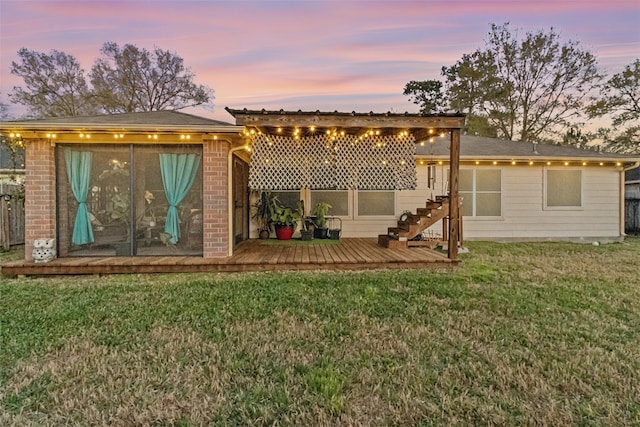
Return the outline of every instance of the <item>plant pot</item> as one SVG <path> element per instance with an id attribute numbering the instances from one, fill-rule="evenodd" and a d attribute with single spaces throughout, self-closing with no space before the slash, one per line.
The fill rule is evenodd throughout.
<path id="1" fill-rule="evenodd" d="M 262 229 L 264 230 L 260 230 L 259 234 L 259 238 L 263 240 L 268 239 L 270 236 L 270 231 L 266 229 Z"/>
<path id="2" fill-rule="evenodd" d="M 278 240 L 289 240 L 291 239 L 295 229 L 295 227 L 291 226 L 276 225 L 275 227 L 276 235 Z"/>
<path id="3" fill-rule="evenodd" d="M 328 236 L 328 228 L 315 228 L 314 233 L 314 237 L 318 239 L 326 239 Z"/>
<path id="4" fill-rule="evenodd" d="M 340 239 L 341 231 L 340 229 L 330 229 L 329 232 L 329 238 L 333 240 L 337 240 Z"/>
<path id="5" fill-rule="evenodd" d="M 306 241 L 311 241 L 313 238 L 313 234 L 314 234 L 313 230 L 301 230 L 301 240 Z"/>

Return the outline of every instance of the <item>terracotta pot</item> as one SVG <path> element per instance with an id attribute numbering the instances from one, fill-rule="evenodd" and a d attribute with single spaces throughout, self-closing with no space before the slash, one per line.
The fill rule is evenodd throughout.
<path id="1" fill-rule="evenodd" d="M 292 226 L 288 226 L 276 225 L 275 227 L 276 235 L 278 240 L 289 240 L 291 239 L 295 229 L 296 228 Z"/>

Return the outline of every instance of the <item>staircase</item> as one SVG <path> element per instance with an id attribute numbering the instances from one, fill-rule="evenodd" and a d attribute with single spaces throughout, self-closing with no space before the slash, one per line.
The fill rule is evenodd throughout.
<path id="1" fill-rule="evenodd" d="M 447 241 L 447 221 L 449 214 L 449 200 L 448 196 L 437 196 L 435 200 L 427 200 L 425 208 L 418 208 L 416 213 L 405 213 L 398 222 L 396 227 L 389 227 L 387 234 L 378 235 L 378 244 L 386 248 L 397 249 L 420 246 L 434 248 L 440 244 Z M 434 224 L 444 219 L 442 238 L 434 239 L 423 239 L 422 232 Z M 460 200 L 460 210 L 462 203 Z"/>

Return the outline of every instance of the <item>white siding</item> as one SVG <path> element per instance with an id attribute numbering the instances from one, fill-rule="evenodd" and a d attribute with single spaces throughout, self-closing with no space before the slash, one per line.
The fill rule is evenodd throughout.
<path id="1" fill-rule="evenodd" d="M 494 219 L 465 217 L 463 225 L 464 239 L 509 240 L 530 240 L 547 239 L 552 240 L 573 239 L 620 238 L 620 173 L 616 169 L 607 167 L 582 167 L 582 208 L 556 210 L 544 208 L 544 186 L 545 166 L 502 166 L 502 218 Z M 446 167 L 441 166 L 437 167 L 436 189 L 427 189 L 427 167 L 418 165 L 418 189 L 411 191 L 398 191 L 396 199 L 396 211 L 398 218 L 404 210 L 414 211 L 418 207 L 424 206 L 426 200 L 435 196 L 445 194 L 447 186 Z M 343 237 L 372 237 L 386 232 L 386 228 L 394 226 L 396 221 L 380 221 L 359 220 L 343 222 Z M 442 234 L 442 226 L 440 222 L 432 227 L 432 233 Z M 462 166 L 466 168 L 481 168 L 481 166 Z"/>
<path id="2" fill-rule="evenodd" d="M 463 221 L 463 234 L 465 239 L 486 240 L 527 240 L 600 239 L 607 238 L 616 239 L 620 237 L 620 172 L 613 167 L 582 167 L 582 207 L 573 209 L 553 210 L 544 208 L 544 185 L 545 167 L 538 165 L 530 166 L 526 165 L 520 166 L 487 166 L 502 169 L 502 218 L 477 218 L 465 217 Z M 447 166 L 437 166 L 435 188 L 427 189 L 427 166 L 418 165 L 418 189 L 396 191 L 396 218 L 353 218 L 353 202 L 351 202 L 350 216 L 342 217 L 342 237 L 375 237 L 379 234 L 385 234 L 388 228 L 396 225 L 397 218 L 406 210 L 415 212 L 417 207 L 424 207 L 426 200 L 446 193 L 447 183 Z M 442 235 L 442 226 L 441 222 L 430 228 L 434 235 Z M 481 166 L 465 166 L 463 168 L 481 168 Z M 255 234 L 252 222 L 252 238 Z"/>

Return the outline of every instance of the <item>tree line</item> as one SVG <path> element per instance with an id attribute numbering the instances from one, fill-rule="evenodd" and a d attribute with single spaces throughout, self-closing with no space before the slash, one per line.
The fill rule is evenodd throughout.
<path id="1" fill-rule="evenodd" d="M 403 93 L 419 106 L 422 113 L 435 113 L 447 111 L 464 112 L 468 117 L 466 132 L 473 135 L 546 143 L 560 143 L 584 147 L 593 139 L 600 138 L 608 150 L 617 152 L 640 153 L 640 58 L 628 65 L 620 72 L 607 79 L 598 67 L 595 55 L 574 41 L 562 42 L 556 30 L 528 32 L 522 38 L 506 24 L 492 24 L 484 46 L 469 54 L 465 54 L 454 65 L 441 67 L 441 79 L 407 82 Z M 585 120 L 609 117 L 613 127 L 600 129 L 592 133 L 582 132 Z"/>
<path id="2" fill-rule="evenodd" d="M 61 51 L 55 50 L 45 53 L 22 48 L 17 52 L 19 60 L 11 63 L 11 73 L 22 78 L 24 85 L 14 87 L 9 96 L 11 102 L 25 106 L 31 117 L 40 118 L 138 112 L 165 110 L 178 110 L 199 105 L 212 106 L 214 92 L 209 86 L 194 83 L 195 75 L 190 68 L 185 67 L 183 58 L 173 52 L 156 47 L 150 51 L 128 43 L 121 47 L 116 43 L 107 41 L 100 49 L 101 54 L 87 74 L 74 56 Z"/>
<path id="3" fill-rule="evenodd" d="M 468 118 L 466 132 L 473 135 L 546 143 L 560 143 L 582 147 L 587 147 L 592 139 L 600 138 L 609 151 L 640 153 L 640 59 L 636 59 L 620 72 L 607 79 L 598 67 L 595 55 L 574 41 L 563 42 L 556 30 L 527 32 L 522 37 L 507 24 L 500 25 L 492 24 L 483 47 L 462 56 L 454 65 L 441 67 L 441 78 L 407 82 L 403 93 L 425 113 L 452 111 L 466 113 Z M 88 74 L 84 71 L 74 56 L 55 50 L 47 54 L 23 48 L 17 52 L 19 60 L 11 63 L 11 73 L 22 78 L 24 85 L 14 87 L 9 96 L 11 102 L 25 106 L 31 117 L 38 118 L 164 110 L 177 110 L 200 105 L 212 107 L 214 98 L 214 91 L 206 85 L 196 84 L 194 74 L 178 54 L 157 47 L 150 51 L 128 43 L 122 47 L 112 42 L 106 42 Z M 582 131 L 585 121 L 604 117 L 611 119 L 611 126 L 589 133 Z M 6 116 L 6 105 L 0 103 L 0 116 Z"/>

